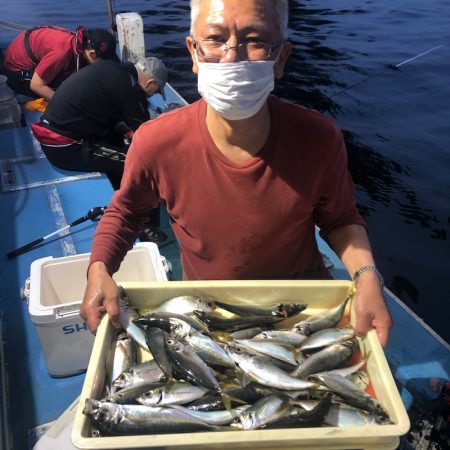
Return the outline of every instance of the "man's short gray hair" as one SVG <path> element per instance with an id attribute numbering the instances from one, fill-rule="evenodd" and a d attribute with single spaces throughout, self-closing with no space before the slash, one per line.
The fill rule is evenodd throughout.
<path id="1" fill-rule="evenodd" d="M 276 16 L 275 20 L 278 27 L 279 33 L 282 39 L 287 39 L 288 35 L 288 0 L 273 0 L 276 5 Z M 190 0 L 191 18 L 190 35 L 194 37 L 195 24 L 197 19 L 200 12 L 200 4 L 201 0 Z"/>

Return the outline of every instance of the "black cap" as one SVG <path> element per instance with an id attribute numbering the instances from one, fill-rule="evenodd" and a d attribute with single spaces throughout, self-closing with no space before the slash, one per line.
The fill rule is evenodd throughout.
<path id="1" fill-rule="evenodd" d="M 85 33 L 84 47 L 88 49 L 93 48 L 95 51 L 97 56 L 103 59 L 111 59 L 118 60 L 116 52 L 116 41 L 114 37 L 110 32 L 105 29 L 88 29 Z"/>

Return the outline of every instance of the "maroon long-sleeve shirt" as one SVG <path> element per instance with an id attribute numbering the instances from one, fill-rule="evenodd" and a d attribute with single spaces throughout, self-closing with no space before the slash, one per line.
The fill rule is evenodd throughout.
<path id="1" fill-rule="evenodd" d="M 347 169 L 347 159 L 342 134 L 332 121 L 316 112 L 280 100 L 272 96 L 269 100 L 271 128 L 267 141 L 258 154 L 244 163 L 232 163 L 216 147 L 205 125 L 206 104 L 203 100 L 161 116 L 141 126 L 135 135 L 128 154 L 121 189 L 114 194 L 112 202 L 100 223 L 94 237 L 91 261 L 104 261 L 111 272 L 115 272 L 135 238 L 140 222 L 148 216 L 148 209 L 163 201 L 173 221 L 173 228 L 180 245 L 184 279 L 281 279 L 322 278 L 328 276 L 315 240 L 315 225 L 319 226 L 324 237 L 337 228 L 352 224 L 365 225 L 355 206 L 354 186 Z"/>

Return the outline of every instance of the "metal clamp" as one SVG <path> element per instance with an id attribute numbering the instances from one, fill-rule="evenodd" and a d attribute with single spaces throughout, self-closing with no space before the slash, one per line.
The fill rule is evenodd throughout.
<path id="1" fill-rule="evenodd" d="M 23 286 L 20 290 L 20 295 L 21 299 L 26 301 L 29 302 L 30 296 L 30 289 L 31 279 L 29 276 L 25 281 Z"/>

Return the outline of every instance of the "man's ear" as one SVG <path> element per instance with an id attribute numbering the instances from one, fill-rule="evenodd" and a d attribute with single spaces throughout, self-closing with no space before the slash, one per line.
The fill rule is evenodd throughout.
<path id="1" fill-rule="evenodd" d="M 290 41 L 286 41 L 283 45 L 280 51 L 280 53 L 276 63 L 274 66 L 274 72 L 275 76 L 277 79 L 281 79 L 284 73 L 284 68 L 287 61 L 292 51 L 292 44 Z"/>
<path id="2" fill-rule="evenodd" d="M 97 57 L 95 49 L 85 49 L 84 52 L 84 59 L 90 64 L 95 62 L 102 58 L 99 58 Z"/>
<path id="3" fill-rule="evenodd" d="M 192 69 L 193 73 L 198 73 L 198 70 L 197 59 L 196 59 L 194 47 L 193 40 L 192 36 L 187 36 L 186 39 L 186 44 L 191 56 L 193 64 Z"/>

